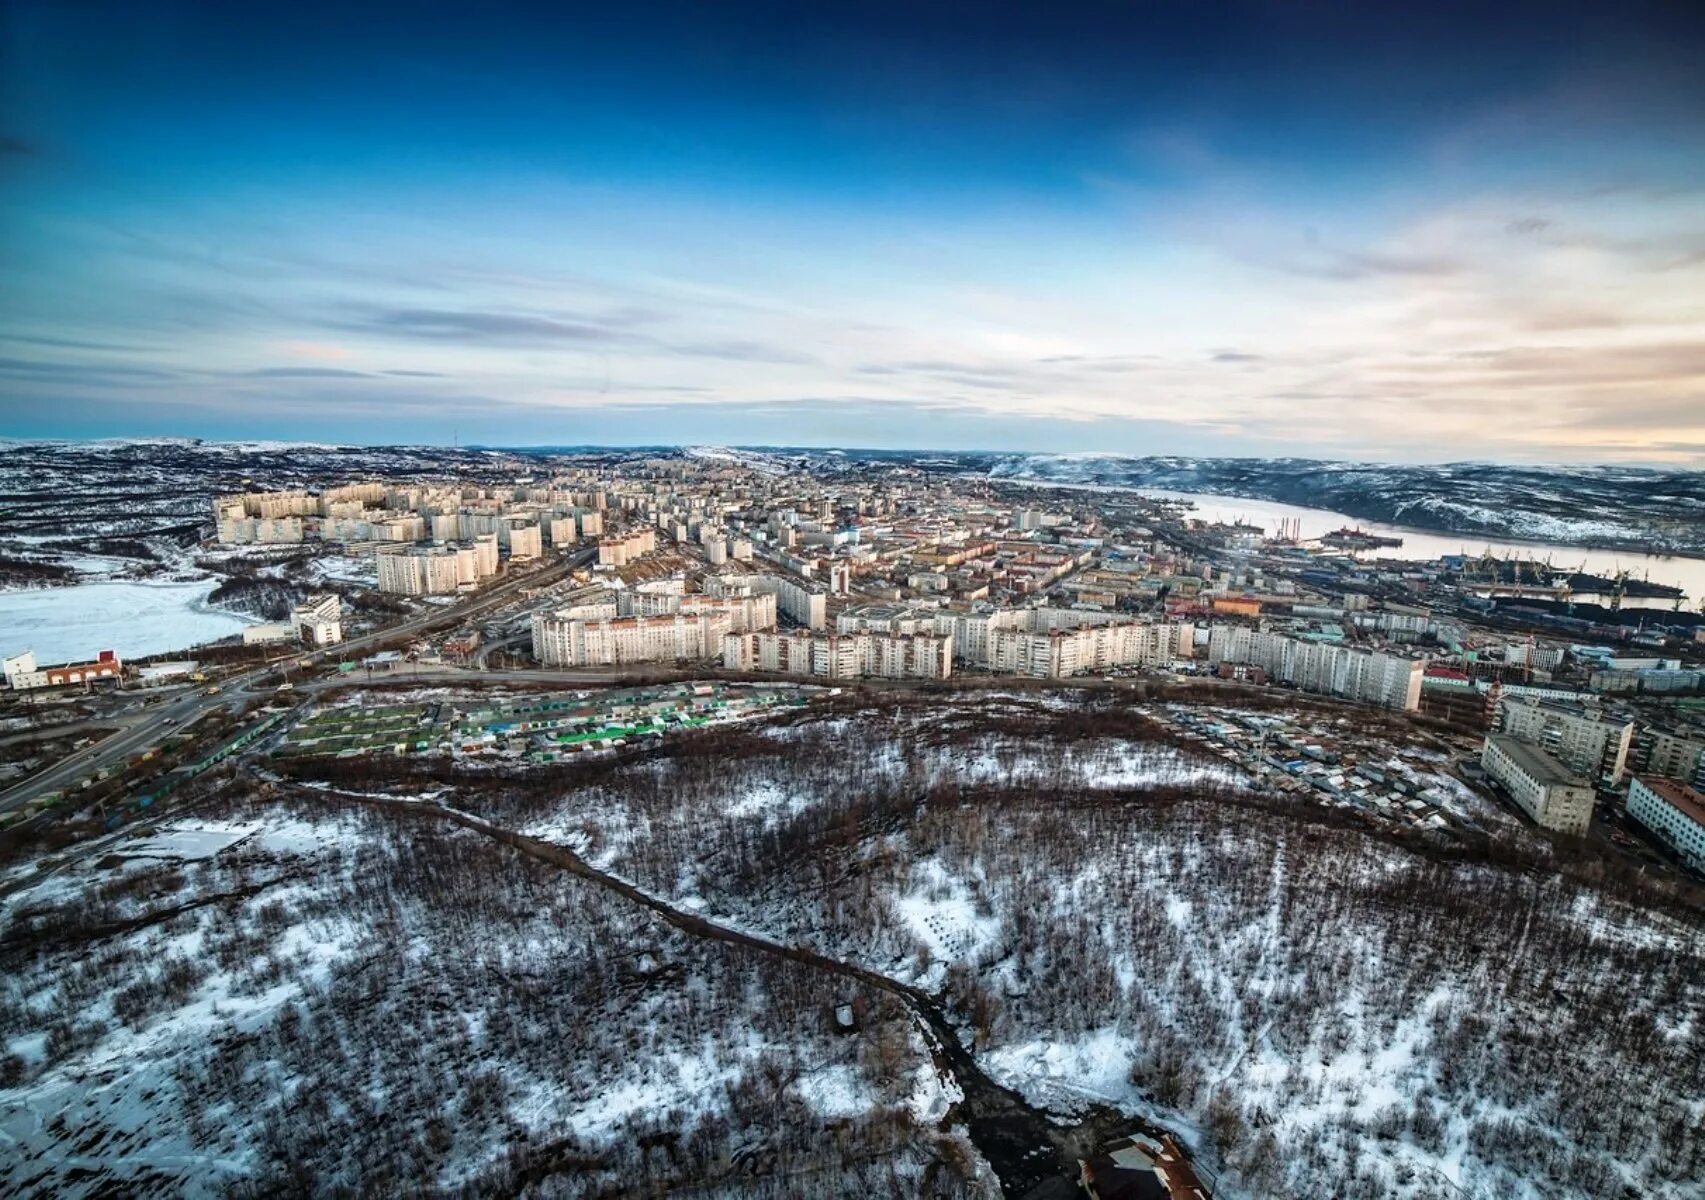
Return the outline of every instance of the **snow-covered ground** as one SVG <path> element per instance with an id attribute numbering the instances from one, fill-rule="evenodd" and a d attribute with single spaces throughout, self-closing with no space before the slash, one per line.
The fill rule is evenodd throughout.
<path id="1" fill-rule="evenodd" d="M 183 583 L 101 582 L 55 588 L 0 592 L 0 654 L 10 655 L 33 649 L 39 664 L 92 660 L 100 649 L 115 649 L 123 659 L 172 652 L 233 635 L 252 622 L 235 614 L 206 606 L 215 581 Z"/>

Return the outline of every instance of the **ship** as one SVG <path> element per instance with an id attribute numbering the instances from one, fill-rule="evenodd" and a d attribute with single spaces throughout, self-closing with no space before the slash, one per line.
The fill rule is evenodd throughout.
<path id="1" fill-rule="evenodd" d="M 1321 539 L 1323 544 L 1338 549 L 1359 551 L 1386 548 L 1394 548 L 1403 546 L 1403 539 L 1371 533 L 1359 528 L 1344 527 L 1325 535 Z"/>

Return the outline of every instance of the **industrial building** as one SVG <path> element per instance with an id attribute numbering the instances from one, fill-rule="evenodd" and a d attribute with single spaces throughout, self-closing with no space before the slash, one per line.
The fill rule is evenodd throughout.
<path id="1" fill-rule="evenodd" d="M 39 667 L 32 650 L 0 661 L 0 668 L 9 687 L 14 690 L 28 690 L 38 688 L 90 683 L 102 680 L 116 680 L 122 677 L 123 669 L 121 660 L 114 650 L 102 650 L 94 661 Z"/>

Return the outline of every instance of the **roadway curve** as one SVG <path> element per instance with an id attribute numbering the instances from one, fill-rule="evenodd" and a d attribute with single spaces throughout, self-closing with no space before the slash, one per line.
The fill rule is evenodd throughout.
<path id="1" fill-rule="evenodd" d="M 222 694 L 209 696 L 201 687 L 148 711 L 145 718 L 99 742 L 74 753 L 0 793 L 0 814 L 7 813 L 42 795 L 70 786 L 80 779 L 130 757 L 158 738 L 167 721 L 175 728 L 189 726 L 216 708 L 240 706 L 244 701 L 242 693 L 278 671 L 277 664 L 273 663 L 217 681 Z M 517 591 L 549 583 L 591 560 L 597 549 L 588 547 L 565 557 L 560 563 L 504 581 L 460 603 L 384 627 L 333 646 L 291 654 L 292 661 L 316 662 L 465 620 L 512 598 Z"/>

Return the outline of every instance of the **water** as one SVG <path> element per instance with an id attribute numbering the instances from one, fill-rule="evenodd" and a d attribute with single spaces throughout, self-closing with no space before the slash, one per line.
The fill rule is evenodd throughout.
<path id="1" fill-rule="evenodd" d="M 215 580 L 188 583 L 94 582 L 65 587 L 0 592 L 0 657 L 33 650 L 40 665 L 92 660 L 101 649 L 114 649 L 125 659 L 181 650 L 238 633 L 249 621 L 239 616 L 205 606 Z"/>
<path id="2" fill-rule="evenodd" d="M 1370 552 L 1375 557 L 1431 562 L 1442 556 L 1467 553 L 1548 561 L 1555 567 L 1611 578 L 1624 569 L 1633 577 L 1682 588 L 1695 606 L 1705 594 L 1705 559 L 1579 548 L 1545 543 L 1495 540 L 1471 535 L 1430 532 L 1362 520 L 1340 513 L 1265 500 L 1139 488 L 1143 495 L 1187 501 L 1194 506 L 1193 516 L 1212 521 L 1242 521 L 1264 527 L 1269 534 L 1275 533 L 1280 520 L 1301 520 L 1301 537 L 1309 540 L 1343 527 L 1361 528 L 1367 532 L 1403 538 L 1403 546 Z M 1672 607 L 1673 600 L 1627 600 L 1625 606 Z"/>

